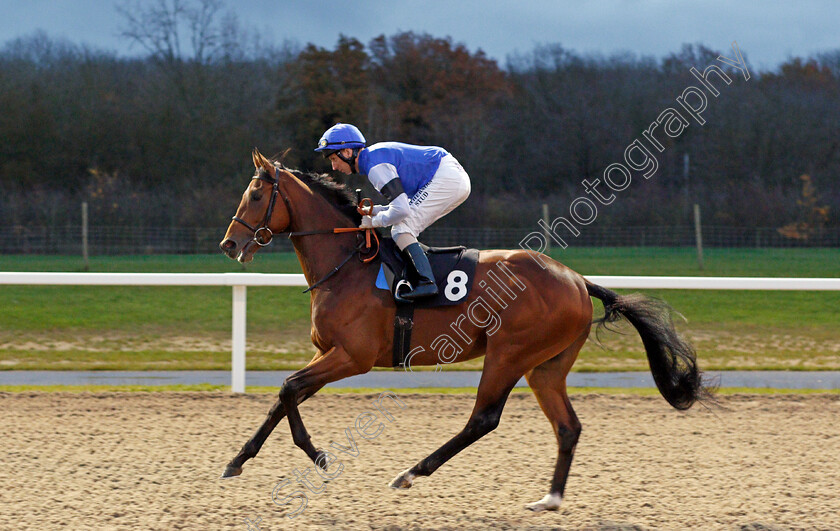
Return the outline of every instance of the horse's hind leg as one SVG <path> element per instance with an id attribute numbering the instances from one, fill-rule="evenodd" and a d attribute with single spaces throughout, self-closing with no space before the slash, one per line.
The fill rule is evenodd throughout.
<path id="1" fill-rule="evenodd" d="M 522 374 L 513 374 L 509 371 L 497 366 L 495 370 L 487 367 L 489 360 L 485 359 L 485 367 L 478 388 L 475 406 L 465 428 L 437 450 L 411 468 L 405 471 L 393 480 L 390 486 L 394 488 L 410 488 L 416 476 L 428 476 L 462 450 L 497 427 L 505 404 L 510 392 L 520 378 Z"/>
<path id="2" fill-rule="evenodd" d="M 575 449 L 581 430 L 581 425 L 568 398 L 566 387 L 566 377 L 580 350 L 587 339 L 589 330 L 587 326 L 587 331 L 565 350 L 553 358 L 537 366 L 526 374 L 526 378 L 541 408 L 550 422 L 559 447 L 558 456 L 549 494 L 538 501 L 526 505 L 527 509 L 534 511 L 557 510 L 561 503 Z"/>

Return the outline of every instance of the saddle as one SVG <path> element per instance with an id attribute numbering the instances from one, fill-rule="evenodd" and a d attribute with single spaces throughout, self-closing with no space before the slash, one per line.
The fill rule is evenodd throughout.
<path id="1" fill-rule="evenodd" d="M 397 304 L 410 304 L 416 308 L 429 308 L 459 304 L 466 300 L 471 289 L 479 254 L 478 249 L 470 249 L 463 246 L 447 247 L 429 247 L 420 243 L 421 247 L 428 257 L 439 291 L 437 296 L 409 301 L 400 296 L 417 283 L 416 273 L 413 268 L 406 265 L 405 259 L 393 240 L 389 238 L 382 238 L 380 244 L 381 267 L 376 280 L 376 287 L 389 290 L 392 294 Z"/>
<path id="2" fill-rule="evenodd" d="M 413 326 L 413 315 L 415 308 L 429 308 L 456 305 L 466 301 L 471 290 L 480 251 L 461 246 L 451 247 L 430 247 L 420 244 L 429 260 L 439 292 L 437 296 L 411 301 L 404 299 L 399 295 L 409 290 L 418 281 L 413 268 L 407 266 L 400 250 L 392 238 L 381 238 L 379 251 L 381 260 L 380 270 L 376 280 L 376 287 L 390 291 L 395 301 L 397 308 L 394 325 L 394 332 L 392 366 L 396 368 L 404 368 L 405 360 L 411 346 L 411 330 Z"/>

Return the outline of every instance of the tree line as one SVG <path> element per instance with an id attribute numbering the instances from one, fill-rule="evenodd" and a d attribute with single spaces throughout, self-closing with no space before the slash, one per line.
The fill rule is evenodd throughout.
<path id="1" fill-rule="evenodd" d="M 134 39 L 149 44 L 147 56 L 123 57 L 37 34 L 7 42 L 0 52 L 0 211 L 7 225 L 78 225 L 80 201 L 88 201 L 93 223 L 126 226 L 226 226 L 252 173 L 250 151 L 255 145 L 268 154 L 286 153 L 286 165 L 325 173 L 329 166 L 312 150 L 323 131 L 338 121 L 357 124 L 370 142 L 393 140 L 445 147 L 459 159 L 472 177 L 473 193 L 442 225 L 534 227 L 541 215 L 540 204 L 548 203 L 553 213 L 561 214 L 575 197 L 585 195 L 581 181 L 599 178 L 610 164 L 622 161 L 625 149 L 690 85 L 699 85 L 690 68 L 703 69 L 731 51 L 690 44 L 660 59 L 624 54 L 605 56 L 582 55 L 558 45 L 539 46 L 527 53 L 509 57 L 505 66 L 448 38 L 408 32 L 378 37 L 366 44 L 342 35 L 333 48 L 289 45 L 246 49 L 222 33 L 193 55 L 166 49 L 166 41 L 135 34 Z M 836 132 L 840 117 L 840 50 L 786 61 L 774 71 L 752 72 L 748 82 L 734 69 L 721 65 L 735 82 L 717 87 L 722 94 L 708 102 L 702 127 L 694 121 L 678 138 L 665 138 L 656 176 L 638 179 L 598 216 L 598 224 L 637 225 L 689 224 L 692 204 L 701 204 L 706 224 L 786 228 L 791 237 L 806 237 L 810 229 L 840 225 L 840 145 Z M 360 188 L 365 178 L 334 176 Z"/>

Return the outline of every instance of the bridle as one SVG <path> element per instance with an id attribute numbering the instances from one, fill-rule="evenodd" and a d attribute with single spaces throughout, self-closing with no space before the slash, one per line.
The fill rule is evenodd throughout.
<path id="1" fill-rule="evenodd" d="M 268 225 L 272 217 L 278 194 L 284 201 L 291 221 L 291 204 L 288 198 L 279 186 L 279 179 L 272 177 L 265 172 L 253 176 L 252 180 L 259 180 L 272 184 L 272 190 L 267 209 L 260 226 L 255 227 L 237 216 L 233 216 L 232 220 L 241 224 L 250 230 L 253 234 L 252 242 L 261 247 L 269 245 L 273 239 L 274 235 L 287 234 L 289 238 L 300 236 L 320 234 L 339 234 L 365 231 L 365 236 L 354 249 L 342 262 L 323 278 L 315 283 L 302 293 L 308 292 L 330 278 L 356 254 L 363 263 L 368 263 L 375 258 L 379 250 L 379 242 L 376 230 L 357 227 L 345 227 L 322 230 L 274 233 Z M 356 210 L 363 215 L 372 215 L 372 202 L 368 197 L 360 200 Z M 371 253 L 371 236 L 376 242 L 376 250 Z M 267 233 L 268 237 L 264 239 L 260 237 L 260 233 Z M 275 175 L 281 170 L 275 165 Z M 364 253 L 370 255 L 365 257 Z"/>
<path id="2" fill-rule="evenodd" d="M 257 173 L 251 180 L 260 180 L 272 184 L 272 191 L 268 206 L 260 227 L 255 227 L 245 221 L 237 216 L 233 216 L 232 219 L 248 228 L 254 235 L 252 241 L 262 247 L 269 245 L 273 238 L 274 234 L 269 227 L 268 224 L 273 214 L 278 194 L 282 197 L 287 206 L 287 210 L 291 213 L 290 202 L 285 194 L 279 190 L 279 179 L 273 178 L 264 174 Z M 267 232 L 268 236 L 267 240 L 263 240 L 259 236 L 261 232 Z M 280 171 L 275 166 L 275 172 Z M 289 233 L 290 237 L 293 234 Z"/>

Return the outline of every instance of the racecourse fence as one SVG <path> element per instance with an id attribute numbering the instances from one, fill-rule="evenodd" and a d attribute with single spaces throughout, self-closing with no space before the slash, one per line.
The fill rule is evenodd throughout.
<path id="1" fill-rule="evenodd" d="M 244 394 L 246 377 L 246 340 L 247 286 L 308 286 L 303 274 L 217 273 L 79 273 L 57 272 L 0 272 L 0 285 L 77 285 L 100 286 L 111 285 L 156 286 L 232 286 L 232 326 L 231 391 Z M 718 277 L 588 276 L 589 281 L 608 288 L 649 289 L 752 290 L 801 290 L 840 291 L 840 278 L 770 278 L 748 277 Z"/>
<path id="2" fill-rule="evenodd" d="M 146 227 L 124 226 L 91 226 L 88 231 L 88 247 L 90 255 L 153 254 L 201 254 L 219 252 L 218 245 L 227 227 Z M 564 232 L 563 238 L 570 247 L 620 247 L 625 246 L 658 247 L 695 246 L 695 227 L 688 225 L 663 226 L 598 226 L 582 227 L 578 238 Z M 759 227 L 755 228 L 708 225 L 702 228 L 703 246 L 708 247 L 732 248 L 825 247 L 840 247 L 840 228 L 814 229 L 807 238 L 797 239 L 783 236 L 776 227 Z M 0 254 L 82 254 L 81 226 L 70 225 L 57 227 L 12 225 L 0 228 Z M 516 248 L 529 233 L 540 230 L 536 224 L 532 227 L 499 228 L 455 227 L 431 227 L 421 235 L 421 240 L 428 245 L 440 246 L 463 245 L 479 248 Z M 286 237 L 277 237 L 272 245 L 261 251 L 289 251 L 293 248 Z"/>

